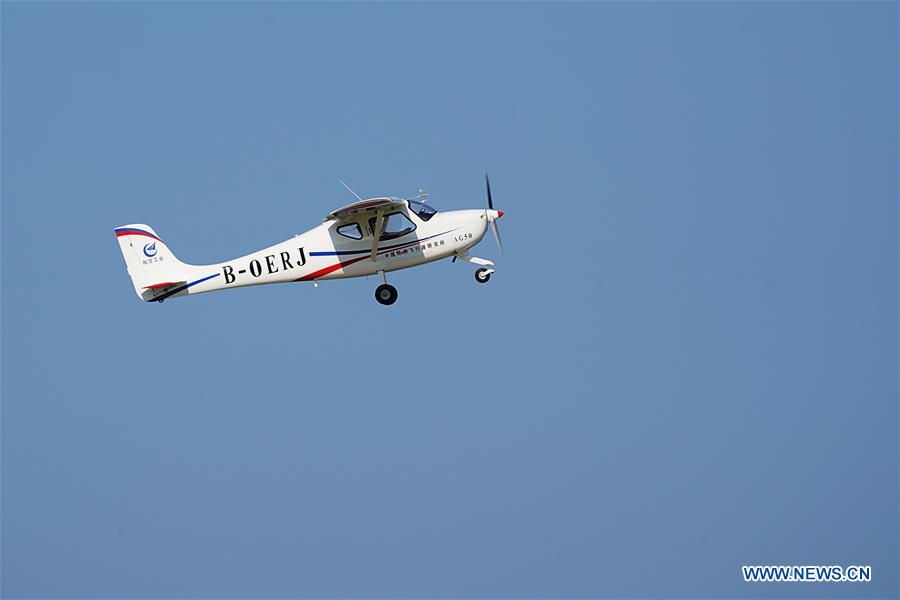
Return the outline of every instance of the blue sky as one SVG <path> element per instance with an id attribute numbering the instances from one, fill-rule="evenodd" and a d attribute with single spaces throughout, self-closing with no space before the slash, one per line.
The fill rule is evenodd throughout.
<path id="1" fill-rule="evenodd" d="M 479 597 L 896 597 L 898 593 L 898 3 L 586 3 L 582 4 L 2 3 L 2 14 L 2 596 L 12 598 Z M 469 265 L 440 263 L 390 276 L 400 300 L 388 309 L 374 302 L 375 279 L 262 287 L 146 305 L 136 300 L 111 229 L 124 223 L 149 222 L 183 261 L 201 263 L 228 259 L 302 232 L 351 199 L 337 181 L 344 179 L 364 195 L 407 194 L 426 186 L 439 209 L 482 207 L 485 168 L 491 172 L 507 254 L 489 285 L 476 285 Z M 741 564 L 872 564 L 871 584 L 751 585 L 741 581 Z M 492 239 L 478 250 L 496 258 Z"/>

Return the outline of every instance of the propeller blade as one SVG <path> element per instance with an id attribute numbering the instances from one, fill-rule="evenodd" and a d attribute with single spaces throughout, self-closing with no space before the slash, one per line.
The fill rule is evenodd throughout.
<path id="1" fill-rule="evenodd" d="M 491 190 L 488 174 L 486 171 L 485 176 L 487 192 L 488 208 L 493 210 L 493 206 Z"/>
<path id="2" fill-rule="evenodd" d="M 492 229 L 500 251 L 501 256 L 504 255 L 502 242 L 500 237 L 499 230 L 496 220 L 492 221 Z"/>

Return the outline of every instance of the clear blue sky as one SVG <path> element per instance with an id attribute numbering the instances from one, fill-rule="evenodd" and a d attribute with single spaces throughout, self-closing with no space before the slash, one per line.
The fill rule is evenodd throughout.
<path id="1" fill-rule="evenodd" d="M 467 597 L 894 597 L 898 596 L 898 3 L 463 4 L 2 3 L 2 594 L 8 598 Z M 484 168 L 491 172 L 507 252 L 489 286 L 475 284 L 470 266 L 444 262 L 390 276 L 401 297 L 391 309 L 374 302 L 375 279 L 262 287 L 146 305 L 135 298 L 111 228 L 136 221 L 152 224 L 182 260 L 199 263 L 228 259 L 304 231 L 351 197 L 337 182 L 343 178 L 365 195 L 406 194 L 427 186 L 438 209 L 482 207 Z M 872 564 L 875 580 L 869 585 L 752 585 L 742 582 L 741 564 Z M 498 254 L 489 238 L 478 249 L 489 258 Z"/>

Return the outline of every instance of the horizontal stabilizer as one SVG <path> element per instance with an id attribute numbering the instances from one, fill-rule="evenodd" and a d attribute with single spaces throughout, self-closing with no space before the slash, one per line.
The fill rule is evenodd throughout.
<path id="1" fill-rule="evenodd" d="M 144 286 L 144 289 L 148 289 L 163 288 L 168 287 L 173 285 L 177 285 L 178 282 L 162 282 L 164 283 L 159 283 L 147 286 Z M 183 282 L 181 283 L 185 283 L 187 282 Z"/>
<path id="2" fill-rule="evenodd" d="M 180 281 L 178 282 L 166 282 L 145 286 L 140 294 L 142 299 L 146 301 L 152 301 L 161 296 L 168 296 L 171 291 L 180 288 L 187 289 L 187 281 Z"/>

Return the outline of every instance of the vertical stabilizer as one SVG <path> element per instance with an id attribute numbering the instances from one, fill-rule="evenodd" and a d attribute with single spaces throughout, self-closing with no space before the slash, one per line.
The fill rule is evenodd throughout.
<path id="1" fill-rule="evenodd" d="M 191 267 L 178 260 L 152 228 L 145 224 L 131 224 L 115 228 L 115 233 L 129 273 L 138 296 L 145 300 L 154 296 L 154 290 L 159 290 L 184 280 L 188 277 Z"/>

